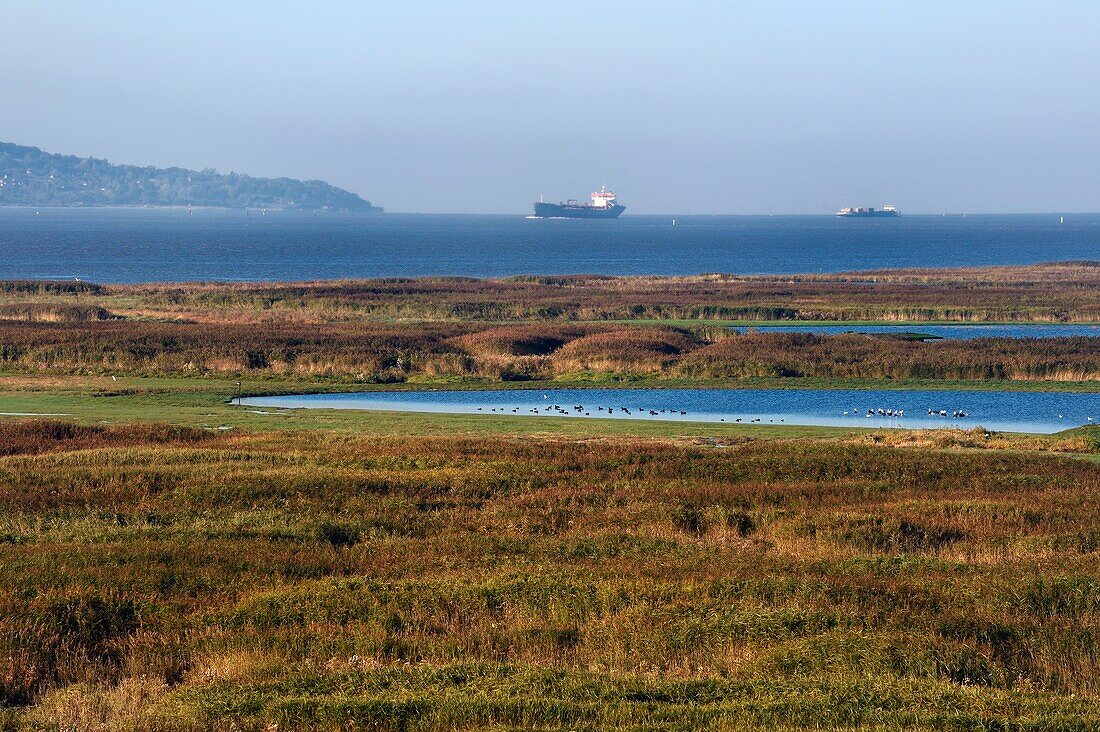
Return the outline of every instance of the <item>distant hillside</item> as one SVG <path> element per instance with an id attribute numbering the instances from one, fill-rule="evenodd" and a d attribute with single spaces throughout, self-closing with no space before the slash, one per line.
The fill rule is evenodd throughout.
<path id="1" fill-rule="evenodd" d="M 134 205 L 165 206 L 192 206 L 316 209 L 379 212 L 383 211 L 355 194 L 320 181 L 304 181 L 287 178 L 267 179 L 234 173 L 220 174 L 212 169 L 196 171 L 175 167 L 166 169 L 128 165 L 114 165 L 104 160 L 46 153 L 37 148 L 0 142 L 0 205 L 77 206 Z"/>

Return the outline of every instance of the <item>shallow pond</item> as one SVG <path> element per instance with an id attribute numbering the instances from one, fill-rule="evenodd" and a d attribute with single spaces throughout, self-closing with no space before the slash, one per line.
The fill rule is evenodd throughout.
<path id="1" fill-rule="evenodd" d="M 265 408 L 317 408 L 375 410 L 461 414 L 491 414 L 565 418 L 646 420 L 920 429 L 984 427 L 989 430 L 1051 433 L 1100 420 L 1100 394 L 1004 391 L 874 390 L 788 389 L 550 389 L 536 390 L 370 392 L 253 397 L 242 400 L 245 406 Z"/>
<path id="2" fill-rule="evenodd" d="M 1084 336 L 1089 337 L 1100 337 L 1100 326 L 1091 324 L 1020 324 L 974 325 L 824 325 L 803 323 L 795 325 L 733 326 L 731 330 L 741 333 L 749 331 L 764 333 L 809 333 L 823 335 L 833 335 L 847 333 L 862 333 L 889 334 L 920 333 L 947 339 L 1004 338 L 1044 338 Z"/>

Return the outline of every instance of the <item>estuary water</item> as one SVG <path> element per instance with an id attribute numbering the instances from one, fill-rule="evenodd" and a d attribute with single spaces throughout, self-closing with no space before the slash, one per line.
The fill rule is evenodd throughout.
<path id="1" fill-rule="evenodd" d="M 1100 393 L 1079 393 L 909 390 L 748 389 L 556 389 L 534 390 L 371 392 L 245 398 L 242 405 L 263 410 L 295 408 L 347 409 L 564 418 L 650 420 L 693 422 L 921 429 L 984 427 L 989 430 L 1037 433 L 1052 433 L 1100 420 Z"/>
<path id="2" fill-rule="evenodd" d="M 349 214 L 301 212 L 151 209 L 0 208 L 0 278 L 77 278 L 104 283 L 216 280 L 228 281 L 433 276 L 497 277 L 518 274 L 694 274 L 708 272 L 755 274 L 828 272 L 888 267 L 935 267 L 1034 263 L 1042 261 L 1100 259 L 1100 214 L 1044 215 L 903 216 L 897 219 L 838 219 L 833 216 L 674 216 L 634 216 L 608 221 L 526 219 L 524 215 L 473 215 Z"/>

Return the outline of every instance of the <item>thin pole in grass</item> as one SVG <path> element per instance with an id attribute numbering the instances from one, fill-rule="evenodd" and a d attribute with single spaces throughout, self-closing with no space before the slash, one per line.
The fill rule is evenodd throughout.
<path id="1" fill-rule="evenodd" d="M 241 389 L 242 385 L 241 381 L 236 381 L 237 391 L 237 403 L 239 407 L 241 404 L 241 395 L 242 397 Z"/>

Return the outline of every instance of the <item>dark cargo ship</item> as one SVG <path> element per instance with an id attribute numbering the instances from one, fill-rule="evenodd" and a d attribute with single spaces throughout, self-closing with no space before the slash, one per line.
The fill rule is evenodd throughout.
<path id="1" fill-rule="evenodd" d="M 877 210 L 873 207 L 867 208 L 844 208 L 837 212 L 836 216 L 848 218 L 863 217 L 899 217 L 900 213 L 895 206 L 888 204 L 881 209 Z"/>
<path id="2" fill-rule="evenodd" d="M 625 210 L 625 206 L 618 204 L 614 193 L 606 190 L 606 186 L 601 188 L 599 192 L 591 194 L 591 202 L 581 203 L 574 199 L 555 204 L 539 201 L 533 204 L 535 218 L 617 218 Z"/>

